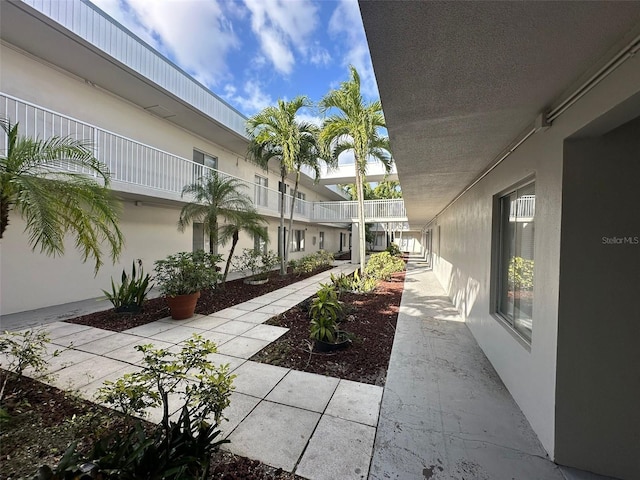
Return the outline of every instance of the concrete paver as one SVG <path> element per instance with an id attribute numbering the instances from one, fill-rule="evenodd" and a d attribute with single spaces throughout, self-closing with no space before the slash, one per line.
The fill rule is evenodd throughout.
<path id="1" fill-rule="evenodd" d="M 230 321 L 227 319 L 209 316 L 200 316 L 199 318 L 191 319 L 180 321 L 182 325 L 194 328 L 198 328 L 208 330 L 218 327 Z"/>
<path id="2" fill-rule="evenodd" d="M 266 397 L 266 400 L 322 413 L 326 408 L 338 385 L 340 379 L 310 373 L 291 370 L 285 376 Z"/>
<path id="3" fill-rule="evenodd" d="M 182 325 L 174 326 L 168 330 L 164 330 L 149 337 L 151 341 L 163 341 L 176 344 L 189 339 L 195 334 L 202 334 L 205 330 Z"/>
<path id="4" fill-rule="evenodd" d="M 268 345 L 270 342 L 268 341 L 245 337 L 238 336 L 223 344 L 218 348 L 218 352 L 224 354 L 247 359 L 251 357 Z"/>
<path id="5" fill-rule="evenodd" d="M 256 459 L 275 467 L 289 471 L 293 470 L 304 450 L 319 420 L 321 415 L 317 413 L 271 402 L 262 401 L 236 428 L 229 437 L 231 443 L 222 447 L 234 453 Z"/>
<path id="6" fill-rule="evenodd" d="M 325 414 L 373 426 L 377 425 L 379 412 L 383 389 L 382 387 L 345 380 L 341 380 L 332 398 L 328 405 Z"/>
<path id="7" fill-rule="evenodd" d="M 230 321 L 212 329 L 213 331 L 220 332 L 233 335 L 241 335 L 251 329 L 255 327 L 255 324 L 247 322 L 235 320 Z"/>
<path id="8" fill-rule="evenodd" d="M 234 319 L 242 315 L 247 311 L 239 309 L 231 307 L 232 308 L 227 308 L 214 313 L 209 316 L 217 318 Z"/>
<path id="9" fill-rule="evenodd" d="M 289 329 L 287 328 L 269 325 L 257 325 L 253 324 L 251 329 L 243 333 L 242 336 L 272 342 L 274 341 L 286 333 Z"/>
<path id="10" fill-rule="evenodd" d="M 207 359 L 216 365 L 222 365 L 226 364 L 229 365 L 229 372 L 232 372 L 240 366 L 246 362 L 246 360 L 237 357 L 233 357 L 216 353 L 208 355 Z"/>
<path id="11" fill-rule="evenodd" d="M 260 324 L 265 322 L 274 316 L 273 314 L 265 313 L 261 313 L 253 311 L 237 318 L 239 320 L 250 323 Z M 262 305 L 258 307 L 259 309 Z"/>
<path id="12" fill-rule="evenodd" d="M 133 335 L 112 332 L 112 335 L 101 337 L 89 342 L 80 344 L 74 342 L 74 348 L 80 350 L 96 354 L 103 354 L 122 347 L 130 345 L 140 344 L 141 338 L 137 336 Z"/>
<path id="13" fill-rule="evenodd" d="M 228 437 L 232 432 L 251 412 L 262 400 L 256 397 L 247 395 L 237 392 L 231 393 L 230 406 L 224 410 L 224 415 L 225 419 L 218 425 L 224 438 Z"/>
<path id="14" fill-rule="evenodd" d="M 234 381 L 235 390 L 236 392 L 263 398 L 276 386 L 289 371 L 288 369 L 281 367 L 248 361 L 236 369 L 234 373 L 238 376 Z"/>
<path id="15" fill-rule="evenodd" d="M 358 480 L 367 478 L 376 430 L 374 427 L 342 419 L 324 415 L 318 425 L 296 470 L 297 474 L 303 477 L 316 480 Z"/>

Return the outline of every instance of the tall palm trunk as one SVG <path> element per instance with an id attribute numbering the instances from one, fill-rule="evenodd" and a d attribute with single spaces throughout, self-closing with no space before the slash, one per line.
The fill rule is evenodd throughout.
<path id="1" fill-rule="evenodd" d="M 284 244 L 285 240 L 284 229 L 285 188 L 285 173 L 283 169 L 281 178 L 280 199 L 280 226 L 278 234 L 278 239 L 280 247 L 281 258 L 280 267 L 280 275 L 286 275 L 286 248 L 287 248 Z"/>
<path id="2" fill-rule="evenodd" d="M 358 206 L 358 218 L 359 250 L 360 272 L 363 279 L 365 275 L 366 247 L 366 236 L 364 218 L 365 220 L 364 207 L 364 192 L 362 175 L 358 165 L 360 165 L 356 159 L 356 183 Z"/>
<path id="3" fill-rule="evenodd" d="M 291 244 L 291 239 L 293 222 L 294 208 L 297 194 L 300 175 L 299 169 L 296 173 L 296 178 L 295 185 L 292 197 L 290 214 L 289 221 L 289 229 L 287 233 L 286 245 L 285 254 L 285 264 L 288 264 L 290 246 Z"/>
<path id="4" fill-rule="evenodd" d="M 236 229 L 233 234 L 232 239 L 232 243 L 228 258 L 226 263 L 225 270 L 223 276 L 222 283 L 224 287 L 226 281 L 235 249 L 237 244 L 239 240 L 239 231 Z"/>

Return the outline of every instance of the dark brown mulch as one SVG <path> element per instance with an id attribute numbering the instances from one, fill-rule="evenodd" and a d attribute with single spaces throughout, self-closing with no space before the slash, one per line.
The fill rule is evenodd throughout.
<path id="1" fill-rule="evenodd" d="M 202 291 L 196 307 L 196 313 L 207 315 L 252 299 L 330 269 L 332 267 L 326 267 L 307 274 L 295 275 L 290 268 L 288 274 L 283 276 L 276 272 L 271 272 L 268 283 L 261 285 L 249 285 L 244 283 L 242 278 L 226 282 L 224 289 L 215 289 Z M 97 312 L 66 320 L 66 322 L 80 324 L 117 332 L 152 322 L 169 316 L 169 309 L 163 296 L 145 301 L 143 313 L 132 315 L 116 313 L 113 309 Z"/>
<path id="2" fill-rule="evenodd" d="M 116 432 L 124 432 L 138 420 L 73 396 L 56 388 L 25 377 L 19 377 L 7 384 L 11 392 L 3 404 L 10 416 L 9 422 L 2 425 L 0 432 L 0 479 L 32 478 L 41 465 L 56 466 L 67 448 L 73 442 L 78 441 L 77 451 L 88 454 L 94 441 L 102 436 Z M 301 478 L 277 468 L 271 467 L 254 460 L 220 451 L 212 457 L 210 480 L 295 480 Z M 150 430 L 154 425 L 144 423 Z M 3 376 L 8 372 L 1 371 Z"/>
<path id="3" fill-rule="evenodd" d="M 389 360 L 394 337 L 400 302 L 404 285 L 405 271 L 394 275 L 391 282 L 382 282 L 373 294 L 343 293 L 340 298 L 346 308 L 346 317 L 339 327 L 355 336 L 352 345 L 343 350 L 329 353 L 312 352 L 309 336 L 310 321 L 303 303 L 280 315 L 268 320 L 267 324 L 285 327 L 290 329 L 287 333 L 258 353 L 251 360 L 277 365 L 298 370 L 341 378 L 369 384 L 384 385 Z"/>

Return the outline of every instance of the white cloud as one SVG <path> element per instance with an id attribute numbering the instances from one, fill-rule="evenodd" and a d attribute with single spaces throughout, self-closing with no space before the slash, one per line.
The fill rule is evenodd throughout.
<path id="1" fill-rule="evenodd" d="M 322 126 L 323 120 L 321 116 L 308 112 L 303 112 L 296 115 L 296 119 L 299 121 L 309 123 L 318 127 Z"/>
<path id="2" fill-rule="evenodd" d="M 344 66 L 353 65 L 359 73 L 361 81 L 361 89 L 364 96 L 372 98 L 379 98 L 379 95 L 372 64 L 358 5 L 357 0 L 340 0 L 330 19 L 328 30 L 331 37 L 343 39 L 343 43 L 349 47 L 343 57 L 342 62 Z"/>
<path id="3" fill-rule="evenodd" d="M 243 86 L 242 93 L 238 93 L 237 87 L 229 84 L 224 87 L 224 91 L 223 98 L 237 108 L 246 115 L 250 116 L 262 110 L 268 106 L 273 105 L 275 102 L 269 94 L 265 93 L 259 81 L 255 80 L 248 80 Z"/>
<path id="4" fill-rule="evenodd" d="M 273 65 L 279 73 L 287 75 L 292 72 L 295 64 L 294 51 L 298 51 L 306 59 L 309 55 L 309 50 L 307 46 L 311 35 L 318 25 L 318 16 L 317 7 L 309 0 L 288 1 L 284 0 L 245 0 L 245 4 L 251 12 L 251 26 L 259 41 L 263 54 Z"/>
<path id="5" fill-rule="evenodd" d="M 229 16 L 237 16 L 243 14 L 237 7 L 226 12 L 219 0 L 198 1 L 194 0 L 168 1 L 134 0 L 94 0 L 97 5 L 151 45 L 174 59 L 176 63 L 203 83 L 213 86 L 229 76 L 226 59 L 229 52 L 240 47 L 240 40 L 234 31 Z"/>

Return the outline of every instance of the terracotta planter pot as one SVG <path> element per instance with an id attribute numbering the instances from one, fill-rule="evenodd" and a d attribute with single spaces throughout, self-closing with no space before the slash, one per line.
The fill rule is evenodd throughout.
<path id="1" fill-rule="evenodd" d="M 182 320 L 191 318 L 194 314 L 197 301 L 200 296 L 200 291 L 192 294 L 173 296 L 175 297 L 166 297 L 167 302 L 170 309 L 172 318 L 176 320 Z"/>

